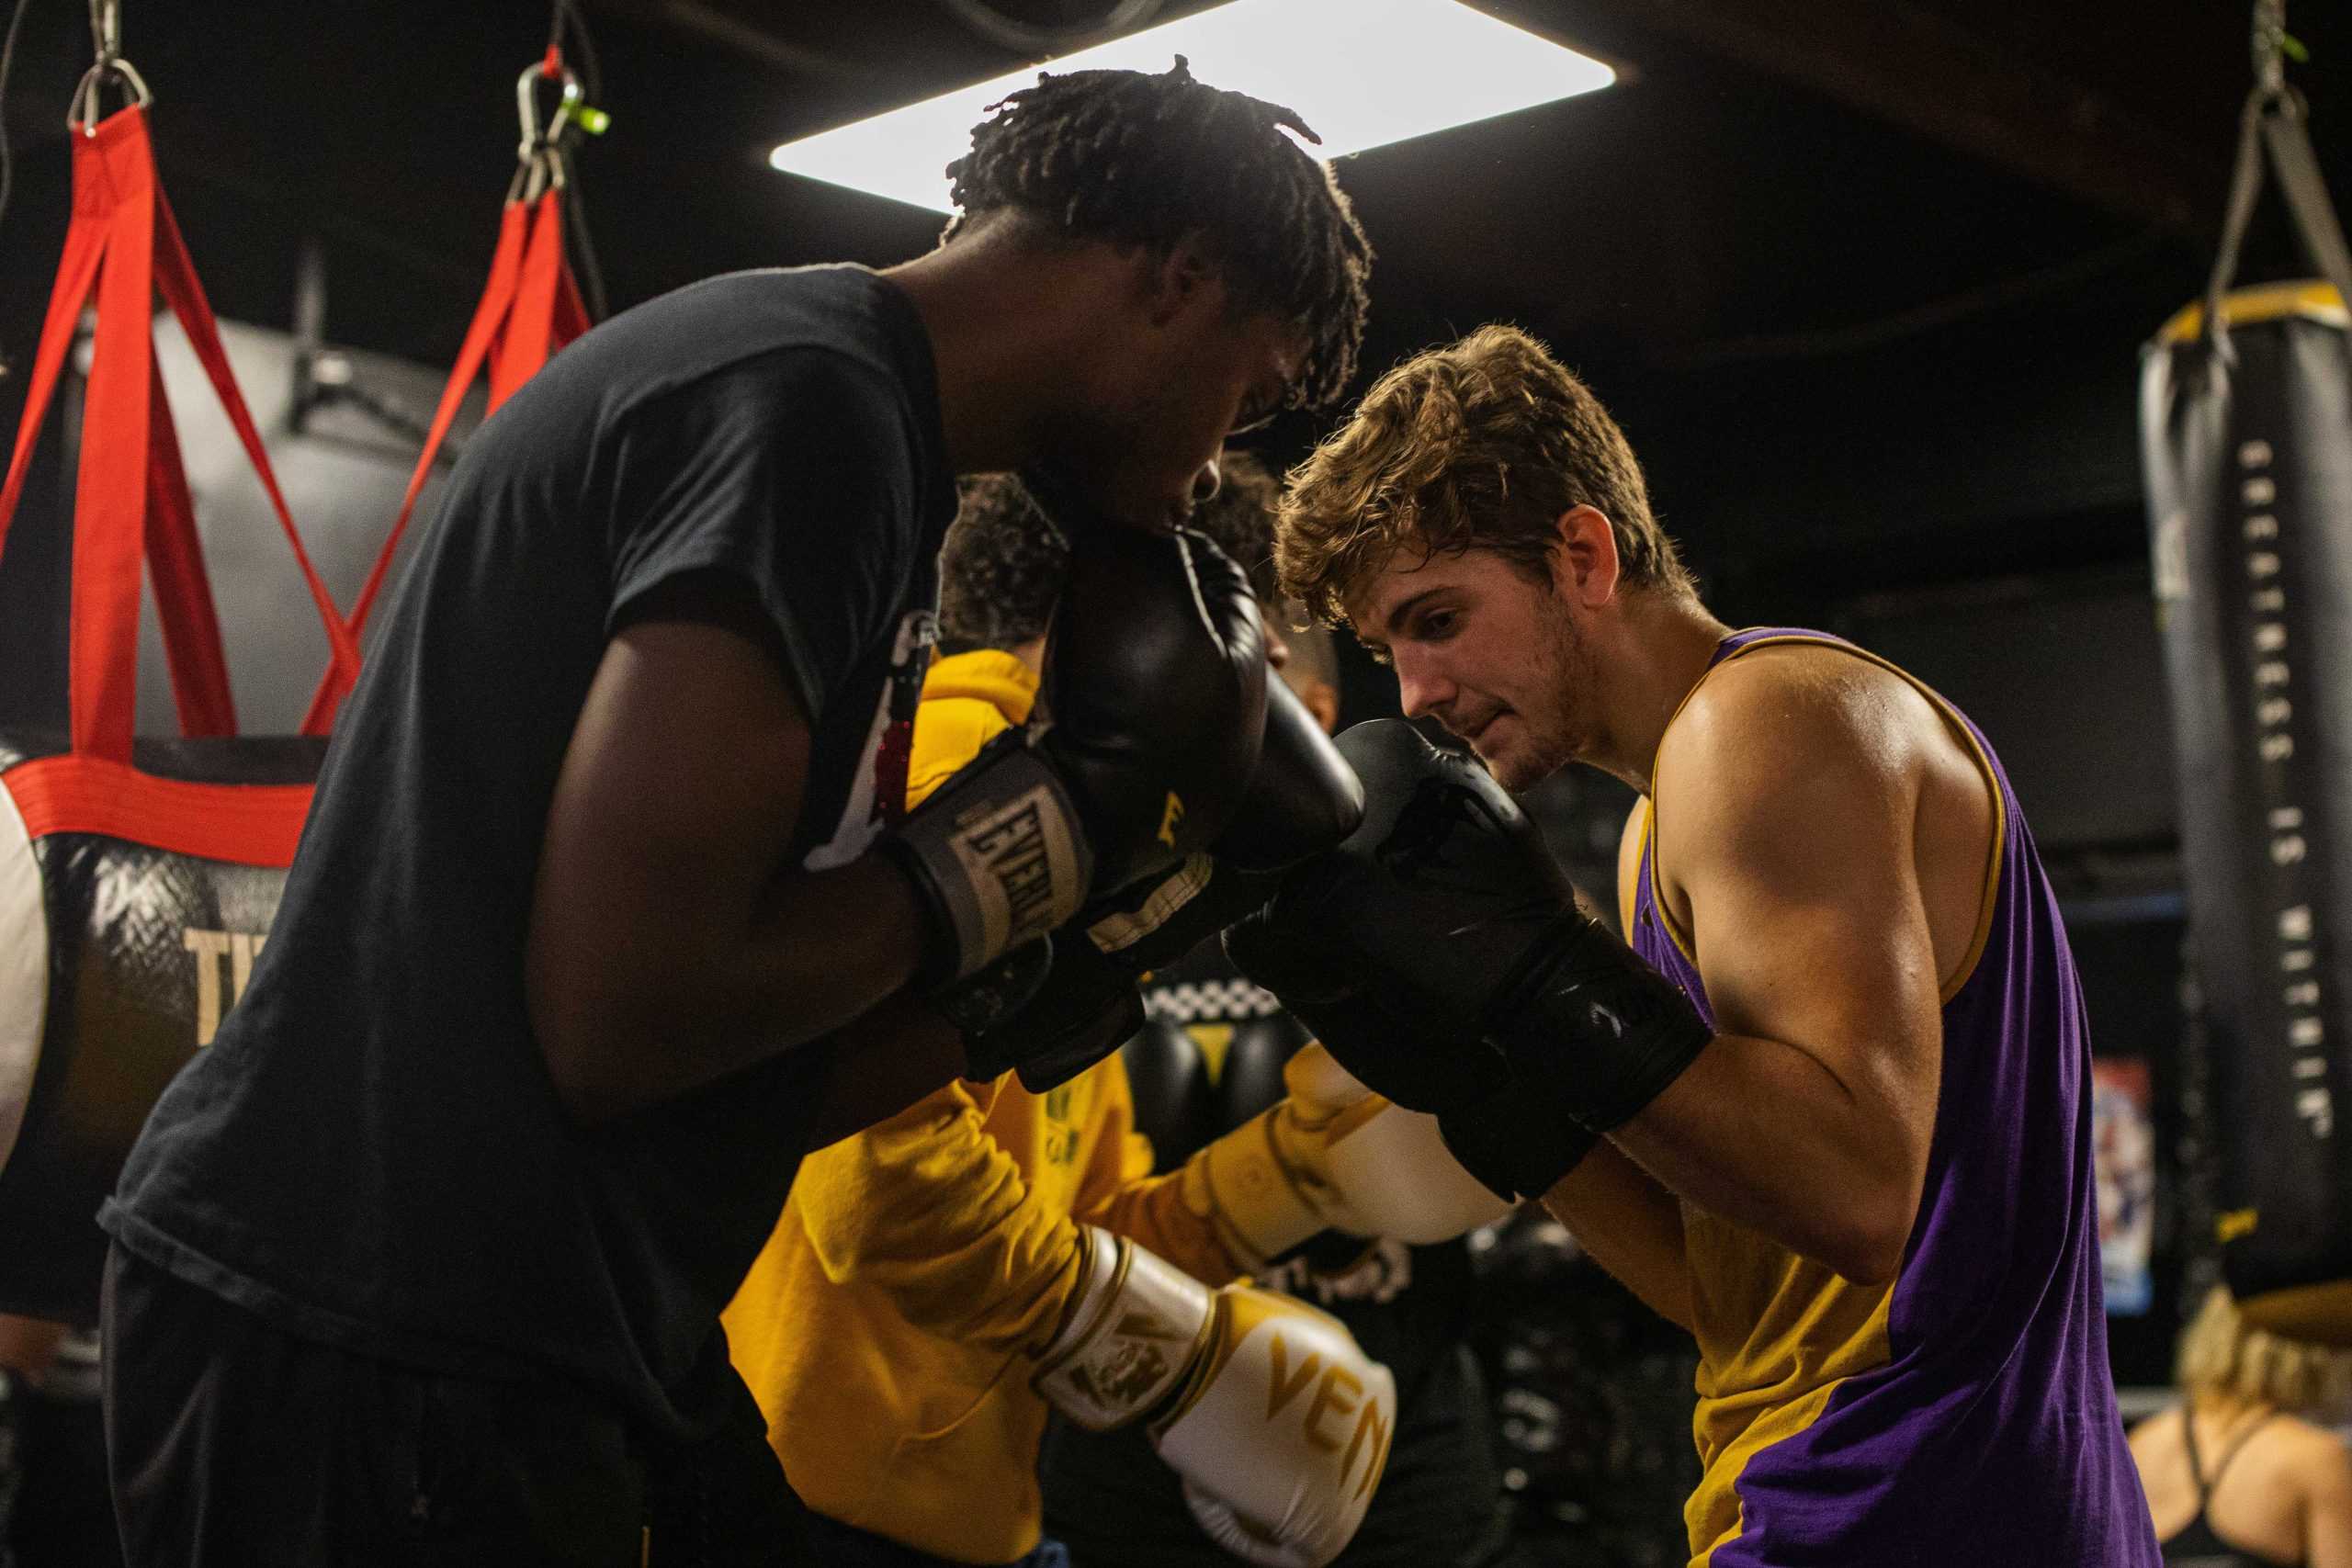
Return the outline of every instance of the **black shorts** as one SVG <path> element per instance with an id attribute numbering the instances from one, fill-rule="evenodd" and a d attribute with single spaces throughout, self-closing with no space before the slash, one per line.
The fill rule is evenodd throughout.
<path id="1" fill-rule="evenodd" d="M 111 1487 L 128 1568 L 321 1568 L 343 1564 L 437 1568 L 717 1568 L 785 1563 L 798 1510 L 747 1392 L 719 1436 L 690 1450 L 665 1450 L 640 1440 L 620 1412 L 571 1384 L 463 1379 L 385 1362 L 297 1337 L 116 1247 L 110 1247 L 104 1287 L 105 1411 Z"/>

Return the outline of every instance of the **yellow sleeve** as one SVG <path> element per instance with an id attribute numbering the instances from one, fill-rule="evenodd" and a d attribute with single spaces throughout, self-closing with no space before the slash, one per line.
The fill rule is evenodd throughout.
<path id="1" fill-rule="evenodd" d="M 889 1119 L 807 1157 L 795 1182 L 794 1198 L 820 1267 L 835 1284 L 854 1280 L 885 1293 L 909 1324 L 974 1348 L 1033 1355 L 1051 1340 L 1076 1278 L 1080 1260 L 1075 1225 L 1036 1198 L 1013 1158 L 982 1128 L 984 1114 L 997 1089 L 958 1081 Z"/>
<path id="2" fill-rule="evenodd" d="M 1121 1058 L 1115 1053 L 1095 1070 L 1105 1076 L 1098 1101 L 1094 1156 L 1079 1191 L 1077 1218 L 1126 1236 L 1207 1284 L 1220 1285 L 1244 1272 L 1218 1238 L 1204 1204 L 1197 1209 L 1184 1192 L 1182 1171 L 1152 1177 L 1153 1151 L 1148 1138 L 1135 1131 L 1132 1089 Z"/>
<path id="3" fill-rule="evenodd" d="M 1075 1225 L 1035 1192 L 1017 1161 L 982 1124 L 1001 1089 L 958 1081 L 935 1091 L 907 1110 L 805 1158 L 793 1187 L 794 1202 L 820 1268 L 834 1284 L 855 1281 L 882 1293 L 909 1325 L 984 1352 L 1035 1353 L 1050 1341 L 1077 1276 L 1079 1255 Z M 970 695 L 926 695 L 917 714 L 908 803 L 915 807 L 1012 721 L 999 702 Z M 933 683 L 951 671 L 970 679 L 983 661 L 967 659 L 933 667 Z"/>
<path id="4" fill-rule="evenodd" d="M 1010 722 L 996 707 L 974 698 L 927 698 L 919 705 L 909 766 L 907 804 L 910 810 L 921 807 L 936 789 L 978 754 L 996 736 L 1010 728 Z"/>

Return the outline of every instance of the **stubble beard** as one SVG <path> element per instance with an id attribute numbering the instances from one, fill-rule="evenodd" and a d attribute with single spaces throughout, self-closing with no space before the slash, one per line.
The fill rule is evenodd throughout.
<path id="1" fill-rule="evenodd" d="M 1594 658 L 1571 613 L 1552 595 L 1541 600 L 1538 647 L 1530 688 L 1545 700 L 1544 713 L 1515 710 L 1521 741 L 1505 768 L 1489 767 L 1508 791 L 1521 793 L 1589 753 L 1595 738 L 1592 732 L 1596 668 Z"/>

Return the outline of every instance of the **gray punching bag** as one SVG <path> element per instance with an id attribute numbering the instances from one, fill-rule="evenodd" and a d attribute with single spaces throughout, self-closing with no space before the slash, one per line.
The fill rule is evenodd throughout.
<path id="1" fill-rule="evenodd" d="M 2188 897 L 2209 1032 L 2219 1201 L 2216 1227 L 2225 1277 L 2251 1324 L 2301 1339 L 2352 1346 L 2352 1158 L 2337 1114 L 2352 1078 L 2352 348 L 2344 300 L 2352 298 L 2352 264 L 2309 145 L 2301 100 L 2274 74 L 2248 103 L 2224 242 L 2205 301 L 2182 310 L 2145 349 L 2140 412 L 2158 605 L 2172 705 Z M 2326 280 L 2229 291 L 2247 220 L 2263 184 L 2266 150 L 2311 257 Z"/>

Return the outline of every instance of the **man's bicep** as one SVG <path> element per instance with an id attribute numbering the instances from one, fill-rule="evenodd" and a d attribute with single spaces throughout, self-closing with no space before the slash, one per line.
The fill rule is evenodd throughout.
<path id="1" fill-rule="evenodd" d="M 1678 792 L 1662 804 L 1658 818 L 1672 825 L 1672 875 L 1687 901 L 1702 976 L 1720 1032 L 1778 1040 L 1812 1055 L 1851 1089 L 1863 1073 L 1910 1097 L 1933 1093 L 1939 1000 L 1931 936 L 1917 884 L 1911 830 L 1913 791 L 1900 769 L 1842 729 L 1833 710 L 1792 716 L 1782 709 L 1757 737 L 1718 737 L 1740 765 L 1684 769 L 1668 784 Z M 1736 786 L 1707 788 L 1701 779 L 1737 777 Z M 1684 775 L 1700 787 L 1679 789 Z"/>
<path id="2" fill-rule="evenodd" d="M 810 750 L 809 722 L 749 599 L 707 581 L 645 605 L 649 617 L 624 624 L 609 643 L 575 725 L 549 807 L 529 932 L 529 970 L 535 1021 L 560 1033 L 592 1010 L 628 1017 L 658 1001 L 662 975 L 692 973 L 696 956 L 738 943 L 787 848 L 806 783 Z"/>

